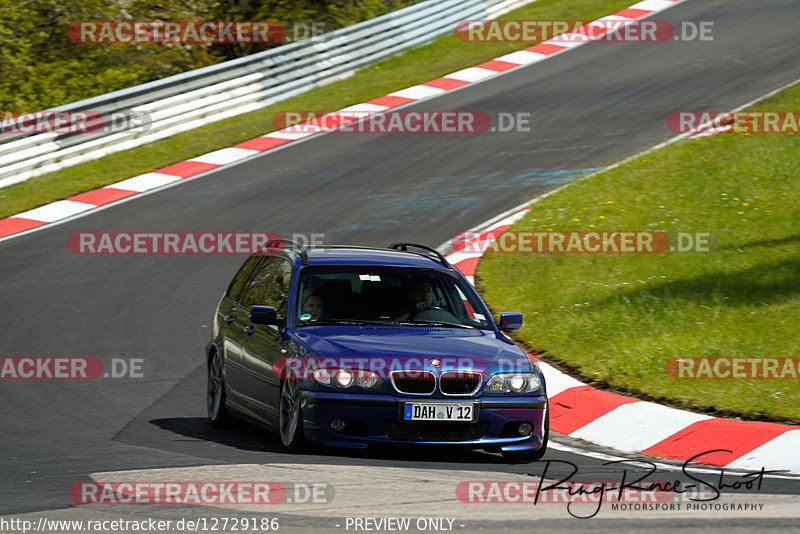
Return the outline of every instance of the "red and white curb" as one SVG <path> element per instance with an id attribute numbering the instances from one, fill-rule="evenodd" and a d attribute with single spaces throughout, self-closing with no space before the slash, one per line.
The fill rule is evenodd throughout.
<path id="1" fill-rule="evenodd" d="M 48 225 L 84 215 L 99 207 L 126 200 L 211 170 L 236 163 L 244 159 L 308 136 L 324 133 L 321 127 L 319 132 L 298 132 L 295 126 L 267 134 L 224 149 L 218 150 L 101 188 L 58 201 L 0 220 L 0 241 L 42 228 Z M 454 89 L 485 80 L 522 66 L 533 64 L 587 43 L 584 35 L 577 31 L 575 41 L 568 40 L 573 31 L 522 50 L 513 52 L 475 66 L 463 69 L 439 78 L 403 89 L 338 111 L 379 112 L 423 99 L 435 97 Z M 677 5 L 686 0 L 644 0 L 618 12 L 588 24 L 598 24 L 598 34 L 609 29 L 600 23 L 612 21 L 632 22 Z"/>
<path id="2" fill-rule="evenodd" d="M 702 452 L 723 449 L 731 452 L 717 451 L 696 459 L 697 463 L 747 470 L 782 470 L 800 475 L 800 427 L 770 423 L 725 419 L 680 410 L 593 388 L 563 373 L 532 355 L 545 376 L 547 389 L 550 400 L 550 427 L 559 433 L 625 452 L 646 454 L 685 462 Z M 475 232 L 474 238 L 458 245 L 446 258 L 457 268 L 472 282 L 478 262 L 487 246 L 530 210 L 525 208 L 492 224 L 486 228 Z"/>

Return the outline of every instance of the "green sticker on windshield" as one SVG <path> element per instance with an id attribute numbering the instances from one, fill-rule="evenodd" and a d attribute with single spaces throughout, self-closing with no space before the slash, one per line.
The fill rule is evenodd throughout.
<path id="1" fill-rule="evenodd" d="M 298 318 L 302 321 L 308 321 L 312 318 L 311 314 L 303 314 Z"/>

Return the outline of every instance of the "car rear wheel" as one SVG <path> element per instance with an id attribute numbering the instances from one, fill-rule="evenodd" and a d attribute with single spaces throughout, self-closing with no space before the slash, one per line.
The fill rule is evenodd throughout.
<path id="1" fill-rule="evenodd" d="M 223 367 L 222 358 L 219 352 L 215 351 L 208 366 L 207 397 L 208 418 L 211 424 L 216 427 L 225 427 L 230 423 L 231 419 L 225 404 L 226 398 L 225 388 L 223 378 Z"/>
<path id="2" fill-rule="evenodd" d="M 545 431 L 543 436 L 542 445 L 539 449 L 531 451 L 514 451 L 502 452 L 503 458 L 512 463 L 528 463 L 538 461 L 542 459 L 546 452 L 549 439 L 549 409 L 545 419 Z"/>
<path id="3" fill-rule="evenodd" d="M 284 447 L 289 451 L 296 452 L 302 449 L 304 445 L 303 421 L 301 409 L 301 401 L 299 387 L 296 380 L 285 380 L 282 384 L 281 389 L 279 415 L 279 428 L 281 441 Z"/>

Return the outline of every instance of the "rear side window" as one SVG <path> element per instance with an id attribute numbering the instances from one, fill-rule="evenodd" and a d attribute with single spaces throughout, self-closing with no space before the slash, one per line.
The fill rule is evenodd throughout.
<path id="1" fill-rule="evenodd" d="M 248 309 L 254 305 L 259 305 L 263 304 L 263 300 L 273 271 L 276 265 L 280 262 L 280 258 L 274 257 L 266 257 L 262 263 L 258 267 L 255 274 L 245 289 L 244 296 L 240 301 L 243 306 Z"/>
<path id="2" fill-rule="evenodd" d="M 234 277 L 230 284 L 226 293 L 226 296 L 235 300 L 238 300 L 247 281 L 251 273 L 258 262 L 262 258 L 259 256 L 253 256 L 246 261 Z"/>
<path id="3" fill-rule="evenodd" d="M 292 264 L 286 260 L 279 260 L 264 300 L 264 305 L 276 308 L 278 317 L 283 319 L 286 315 L 286 309 L 292 273 Z"/>

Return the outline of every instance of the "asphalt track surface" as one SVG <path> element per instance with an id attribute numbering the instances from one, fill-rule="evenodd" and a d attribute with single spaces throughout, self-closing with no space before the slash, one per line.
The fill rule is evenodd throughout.
<path id="1" fill-rule="evenodd" d="M 203 354 L 216 301 L 243 258 L 238 256 L 78 256 L 66 250 L 66 236 L 78 231 L 262 231 L 324 233 L 326 242 L 380 245 L 402 239 L 437 245 L 468 228 L 577 176 L 583 170 L 601 167 L 671 138 L 665 117 L 674 110 L 731 109 L 800 78 L 797 41 L 800 4 L 794 0 L 693 0 L 655 16 L 676 23 L 683 20 L 714 21 L 714 42 L 596 43 L 405 109 L 482 110 L 494 117 L 499 112 L 533 112 L 534 131 L 467 135 L 324 135 L 212 172 L 172 188 L 0 244 L 0 355 L 5 356 L 93 356 L 108 364 L 111 358 L 144 358 L 144 378 L 83 381 L 3 381 L 0 385 L 1 455 L 0 512 L 5 515 L 70 507 L 67 489 L 73 482 L 90 480 L 90 473 L 156 468 L 240 464 L 306 464 L 324 473 L 331 466 L 425 468 L 429 478 L 453 469 L 485 472 L 486 478 L 541 471 L 541 465 L 508 465 L 489 454 L 386 451 L 358 454 L 328 450 L 305 456 L 284 455 L 276 439 L 246 426 L 222 433 L 205 423 Z M 647 528 L 653 530 L 707 526 L 749 528 L 793 525 L 797 521 L 770 517 L 731 520 L 702 514 L 678 521 L 640 517 L 598 521 L 593 528 Z M 598 459 L 551 449 L 546 459 L 574 461 L 588 479 L 609 474 Z M 762 493 L 800 494 L 798 481 L 772 480 Z M 501 515 L 468 524 L 472 528 L 526 525 Z M 294 525 L 322 525 L 298 510 Z M 361 515 L 385 515 L 378 507 Z M 566 527 L 555 520 L 538 525 Z"/>

